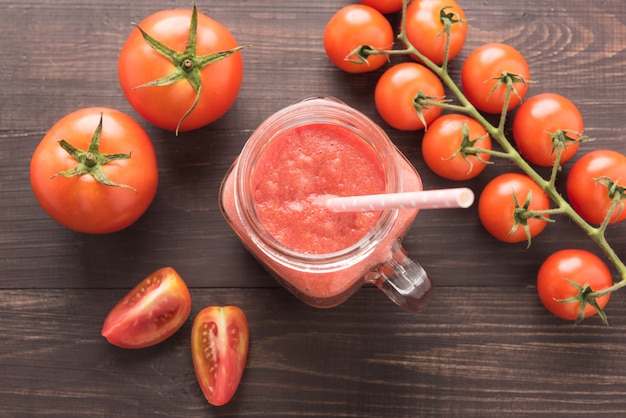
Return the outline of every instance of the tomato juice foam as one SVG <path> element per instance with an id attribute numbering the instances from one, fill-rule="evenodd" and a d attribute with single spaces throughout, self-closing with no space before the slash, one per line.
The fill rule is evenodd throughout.
<path id="1" fill-rule="evenodd" d="M 385 189 L 385 175 L 383 165 L 372 148 L 354 132 L 345 127 L 328 124 L 317 123 L 292 128 L 279 135 L 265 149 L 254 170 L 253 188 L 255 208 L 260 220 L 268 232 L 283 245 L 297 252 L 320 254 L 336 252 L 356 243 L 374 226 L 379 215 L 377 211 L 364 212 L 334 213 L 323 207 L 324 196 L 348 196 L 384 193 Z"/>

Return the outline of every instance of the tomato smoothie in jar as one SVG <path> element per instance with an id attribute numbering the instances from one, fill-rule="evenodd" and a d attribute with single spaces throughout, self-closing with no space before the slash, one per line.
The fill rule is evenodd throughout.
<path id="1" fill-rule="evenodd" d="M 392 143 L 382 129 L 363 114 L 334 98 L 315 97 L 290 105 L 266 119 L 254 132 L 224 178 L 220 192 L 220 208 L 223 215 L 245 246 L 283 286 L 309 305 L 324 308 L 339 305 L 366 283 L 375 284 L 392 300 L 407 311 L 420 311 L 432 293 L 432 283 L 421 266 L 406 255 L 400 241 L 418 213 L 418 209 L 404 209 L 340 212 L 331 211 L 323 204 L 327 197 L 352 196 L 419 191 L 422 187 L 420 175 Z"/>

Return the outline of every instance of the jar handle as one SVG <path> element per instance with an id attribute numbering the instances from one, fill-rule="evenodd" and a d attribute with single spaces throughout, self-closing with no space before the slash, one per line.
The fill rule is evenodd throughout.
<path id="1" fill-rule="evenodd" d="M 393 246 L 392 251 L 392 255 L 390 259 L 378 266 L 376 277 L 371 281 L 395 303 L 406 311 L 416 313 L 424 309 L 434 292 L 434 284 L 427 274 L 423 267 L 410 258 L 402 246 L 399 239 Z"/>

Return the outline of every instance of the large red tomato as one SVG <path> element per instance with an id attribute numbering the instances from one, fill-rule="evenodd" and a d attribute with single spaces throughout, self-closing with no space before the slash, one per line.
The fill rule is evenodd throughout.
<path id="1" fill-rule="evenodd" d="M 118 74 L 121 87 L 128 101 L 141 116 L 153 124 L 166 130 L 187 131 L 202 127 L 218 119 L 228 111 L 236 99 L 242 82 L 243 65 L 237 42 L 227 28 L 217 21 L 196 11 L 195 4 L 193 10 L 164 10 L 147 17 L 131 33 L 122 48 L 118 64 Z"/>
<path id="2" fill-rule="evenodd" d="M 49 130 L 35 150 L 31 160 L 30 173 L 32 189 L 42 208 L 54 219 L 68 228 L 84 233 L 108 233 L 118 231 L 131 225 L 145 212 L 152 202 L 157 190 L 158 180 L 157 160 L 152 142 L 141 126 L 129 116 L 116 110 L 105 108 L 86 108 L 71 113 L 60 120 Z"/>

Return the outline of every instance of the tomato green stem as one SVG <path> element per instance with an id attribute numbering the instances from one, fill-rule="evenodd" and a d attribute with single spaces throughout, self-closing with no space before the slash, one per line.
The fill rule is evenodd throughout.
<path id="1" fill-rule="evenodd" d="M 465 107 L 443 101 L 425 101 L 424 103 L 424 107 L 433 105 L 449 111 L 456 112 L 466 113 L 466 109 Z"/>
<path id="2" fill-rule="evenodd" d="M 89 174 L 97 181 L 104 185 L 125 188 L 137 192 L 133 187 L 123 184 L 119 184 L 112 181 L 107 177 L 103 169 L 103 166 L 113 161 L 131 158 L 131 154 L 101 154 L 99 148 L 103 122 L 103 115 L 100 113 L 100 120 L 94 132 L 87 151 L 81 150 L 64 140 L 59 140 L 59 145 L 71 156 L 79 163 L 74 168 L 54 174 L 51 178 L 54 178 L 58 176 L 67 178 L 77 176 Z"/>
<path id="3" fill-rule="evenodd" d="M 464 149 L 466 153 L 471 154 L 488 154 L 488 155 L 504 159 L 511 159 L 512 155 L 511 154 L 491 149 L 489 149 L 469 147 Z"/>
<path id="4" fill-rule="evenodd" d="M 444 35 L 445 37 L 444 58 L 441 67 L 443 71 L 447 72 L 449 57 L 451 30 L 453 24 L 464 22 L 465 21 L 461 19 L 454 13 L 448 13 L 445 11 L 453 6 L 444 6 L 440 11 L 440 20 L 444 27 L 444 28 L 438 36 Z"/>

